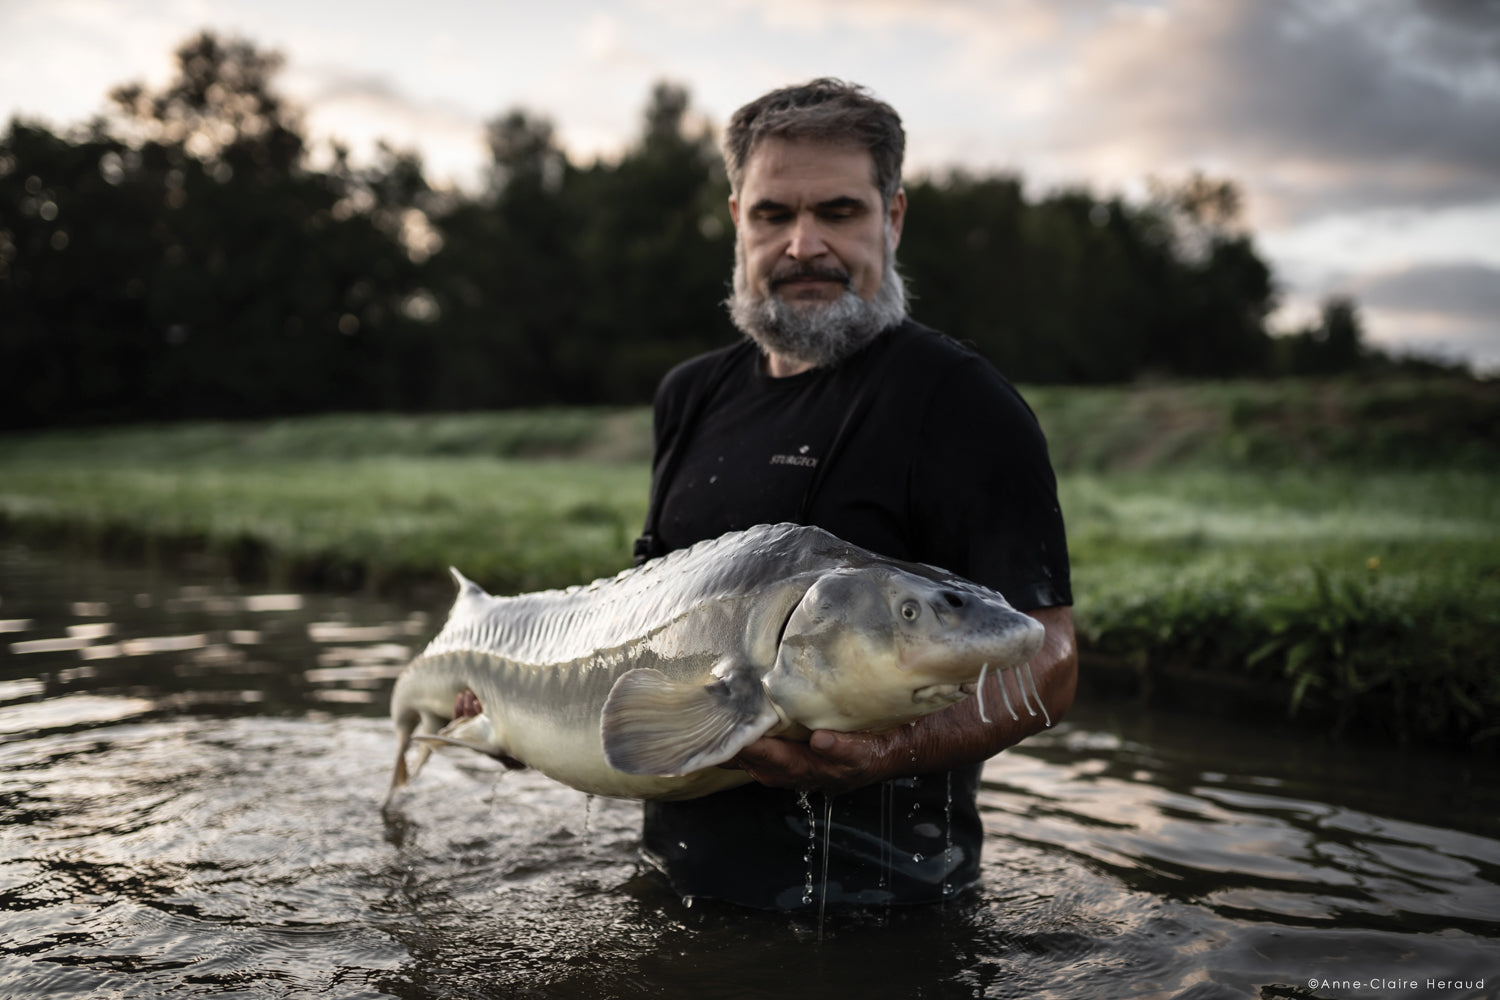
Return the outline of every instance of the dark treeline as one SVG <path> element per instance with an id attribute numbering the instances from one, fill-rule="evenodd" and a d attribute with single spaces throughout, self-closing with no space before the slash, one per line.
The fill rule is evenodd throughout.
<path id="1" fill-rule="evenodd" d="M 177 78 L 159 93 L 131 84 L 111 93 L 114 113 L 60 135 L 38 124 L 14 120 L 0 142 L 0 426 L 271 415 L 336 410 L 451 410 L 539 405 L 645 402 L 670 364 L 736 337 L 721 307 L 734 251 L 725 180 L 710 130 L 694 125 L 686 90 L 662 83 L 650 94 L 638 137 L 617 161 L 578 165 L 565 156 L 548 119 L 515 110 L 490 123 L 488 183 L 479 193 L 434 190 L 415 155 L 384 147 L 376 164 L 355 167 L 344 149 L 314 166 L 300 119 L 274 89 L 279 57 L 205 32 L 179 48 Z M 1017 178 L 955 175 L 909 183 L 911 211 L 900 254 L 919 319 L 976 345 L 1016 381 L 1102 383 L 1155 375 L 1217 376 L 1348 370 L 1380 359 L 1365 348 L 1352 302 L 1329 302 L 1321 324 L 1290 337 L 1270 337 L 1264 323 L 1276 295 L 1270 271 L 1237 223 L 1239 195 L 1231 183 L 1195 178 L 1137 205 L 1074 191 L 1028 199 Z"/>

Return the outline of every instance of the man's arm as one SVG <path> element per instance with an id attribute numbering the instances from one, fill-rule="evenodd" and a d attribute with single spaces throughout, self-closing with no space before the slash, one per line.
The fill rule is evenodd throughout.
<path id="1" fill-rule="evenodd" d="M 883 734 L 850 734 L 819 730 L 806 744 L 771 738 L 761 739 L 744 749 L 729 765 L 744 770 L 762 785 L 839 793 L 885 779 L 947 770 L 984 760 L 1046 727 L 1042 714 L 1028 715 L 1013 692 L 1010 700 L 1020 718 L 1012 721 L 997 686 L 1003 678 L 991 675 L 983 692 L 988 724 L 980 716 L 978 699 L 974 697 Z M 1052 723 L 1059 721 L 1073 702 L 1077 678 L 1077 653 L 1071 607 L 1038 608 L 1027 612 L 1046 627 L 1044 646 L 1029 663 Z M 1018 677 L 1006 680 L 1014 693 Z"/>

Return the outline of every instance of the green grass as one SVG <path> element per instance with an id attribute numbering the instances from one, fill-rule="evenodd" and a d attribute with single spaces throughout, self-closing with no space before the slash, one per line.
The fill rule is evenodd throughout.
<path id="1" fill-rule="evenodd" d="M 500 593 L 569 584 L 616 572 L 629 563 L 630 547 L 645 513 L 650 413 L 635 410 L 564 410 L 428 416 L 337 415 L 241 424 L 202 422 L 173 425 L 61 431 L 0 437 L 0 519 L 15 533 L 128 556 L 190 551 L 223 558 L 235 573 L 295 584 L 382 589 L 442 579 L 449 564 Z"/>
<path id="2" fill-rule="evenodd" d="M 1500 381 L 1481 382 L 1447 377 L 1349 378 L 1177 383 L 1084 389 L 1051 387 L 1031 388 L 1025 393 L 1047 432 L 1054 463 L 1062 471 L 1133 471 L 1192 468 L 1306 469 L 1330 464 L 1361 469 L 1467 469 L 1479 471 L 1500 467 Z"/>
<path id="3" fill-rule="evenodd" d="M 1239 383 L 1028 391 L 1052 447 L 1069 534 L 1080 639 L 1091 660 L 1121 668 L 1156 690 L 1205 678 L 1275 698 L 1286 712 L 1309 725 L 1372 729 L 1410 742 L 1500 748 L 1500 384 L 1399 379 L 1382 383 L 1336 382 Z M 429 416 L 331 416 L 246 424 L 205 423 L 0 436 L 0 532 L 137 558 L 192 551 L 222 558 L 235 573 L 299 585 L 381 589 L 442 582 L 448 564 L 501 593 L 578 583 L 623 569 L 645 512 L 650 413 L 634 409 Z"/>
<path id="4" fill-rule="evenodd" d="M 1500 473 L 1441 471 L 1370 472 L 1324 469 L 1268 473 L 1243 470 L 1064 475 L 1059 486 L 1068 520 L 1081 643 L 1090 652 L 1128 663 L 1149 684 L 1183 684 L 1195 677 L 1240 679 L 1245 692 L 1258 687 L 1280 699 L 1288 714 L 1316 725 L 1375 730 L 1408 742 L 1500 746 L 1500 484 Z"/>
<path id="5" fill-rule="evenodd" d="M 273 460 L 157 464 L 33 462 L 7 464 L 0 492 L 0 517 L 17 533 L 130 556 L 187 550 L 222 557 L 237 574 L 294 584 L 378 588 L 439 579 L 449 564 L 500 593 L 581 582 L 628 566 L 631 541 L 642 523 L 648 475 L 643 466 L 580 461 L 393 457 L 339 461 Z"/>

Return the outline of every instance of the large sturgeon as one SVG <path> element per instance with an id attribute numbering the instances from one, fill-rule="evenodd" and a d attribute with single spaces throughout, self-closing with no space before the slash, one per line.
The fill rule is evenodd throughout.
<path id="1" fill-rule="evenodd" d="M 454 571 L 460 590 L 445 627 L 397 679 L 390 707 L 399 742 L 391 794 L 419 770 L 434 744 L 453 744 L 529 766 L 584 792 L 623 798 L 689 799 L 749 781 L 743 771 L 717 767 L 762 735 L 805 739 L 814 730 L 884 731 L 956 702 L 980 689 L 986 669 L 1007 672 L 1030 711 L 1023 676 L 1037 695 L 1027 663 L 1042 645 L 1043 626 L 1013 609 L 999 593 L 931 566 L 893 561 L 853 546 L 816 527 L 763 525 L 695 545 L 586 586 L 507 597 L 493 597 Z M 480 713 L 455 719 L 455 700 L 466 690 L 478 698 Z M 407 770 L 407 750 L 414 738 L 420 745 L 415 766 Z M 1003 673 L 998 677 L 1007 708 L 1011 708 Z"/>

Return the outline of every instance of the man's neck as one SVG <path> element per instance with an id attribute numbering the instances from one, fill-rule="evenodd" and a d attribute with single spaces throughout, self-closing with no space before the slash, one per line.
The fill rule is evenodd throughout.
<path id="1" fill-rule="evenodd" d="M 772 377 L 778 378 L 789 377 L 810 370 L 815 366 L 813 362 L 794 359 L 784 355 L 768 351 L 763 354 L 766 373 Z"/>

